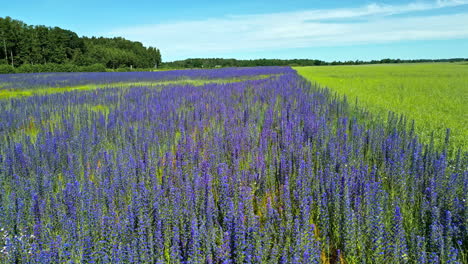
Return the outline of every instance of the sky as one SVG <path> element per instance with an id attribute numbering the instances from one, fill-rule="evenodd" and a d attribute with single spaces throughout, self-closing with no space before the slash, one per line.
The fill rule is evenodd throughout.
<path id="1" fill-rule="evenodd" d="M 71 30 L 82 36 L 124 37 L 131 40 L 141 42 L 146 46 L 154 46 L 161 50 L 163 62 L 191 58 L 233 58 L 242 59 L 275 58 L 283 59 L 302 58 L 318 59 L 327 61 L 366 60 L 389 58 L 412 59 L 468 58 L 468 0 L 453 0 L 367 1 L 357 0 L 353 1 L 333 0 L 324 1 L 306 0 L 239 0 L 233 1 L 181 0 L 177 1 L 143 0 L 23 0 L 19 1 L 7 1 L 1 4 L 0 17 L 9 16 L 31 25 L 56 26 Z"/>

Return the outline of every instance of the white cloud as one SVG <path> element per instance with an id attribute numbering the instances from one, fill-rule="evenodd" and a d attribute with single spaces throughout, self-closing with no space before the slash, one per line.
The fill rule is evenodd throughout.
<path id="1" fill-rule="evenodd" d="M 140 41 L 147 45 L 156 46 L 162 50 L 166 59 L 207 56 L 209 54 L 219 54 L 236 52 L 324 46 L 335 46 L 357 44 L 384 43 L 397 41 L 414 40 L 468 38 L 468 13 L 461 13 L 450 15 L 424 15 L 412 16 L 411 13 L 467 5 L 468 0 L 439 0 L 434 2 L 416 2 L 403 5 L 392 5 L 372 4 L 358 8 L 322 10 L 311 10 L 255 15 L 238 15 L 194 21 L 186 21 L 129 27 L 115 30 L 112 34 Z M 407 14 L 403 17 L 394 17 L 394 15 Z"/>

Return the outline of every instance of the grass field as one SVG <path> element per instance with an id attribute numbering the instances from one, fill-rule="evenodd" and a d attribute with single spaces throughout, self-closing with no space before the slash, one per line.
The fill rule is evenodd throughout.
<path id="1" fill-rule="evenodd" d="M 406 115 L 410 119 L 415 120 L 415 128 L 422 140 L 426 142 L 430 140 L 432 130 L 434 132 L 436 144 L 444 141 L 447 127 L 451 129 L 450 145 L 467 149 L 468 133 L 467 127 L 468 99 L 468 66 L 460 64 L 436 63 L 433 64 L 409 64 L 346 66 L 314 67 L 296 67 L 297 72 L 313 82 L 327 87 L 341 95 L 346 95 L 350 102 L 358 101 L 358 105 L 362 106 L 373 112 L 386 116 L 388 111 Z"/>

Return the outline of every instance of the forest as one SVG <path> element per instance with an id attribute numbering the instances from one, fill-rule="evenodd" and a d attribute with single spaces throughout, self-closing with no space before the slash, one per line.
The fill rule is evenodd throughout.
<path id="1" fill-rule="evenodd" d="M 119 37 L 112 38 L 98 37 L 81 37 L 75 32 L 57 27 L 49 27 L 41 25 L 33 26 L 9 17 L 0 18 L 0 65 L 10 65 L 11 71 L 16 72 L 66 71 L 77 71 L 81 69 L 92 71 L 99 69 L 136 68 L 149 68 L 158 67 L 161 63 L 161 54 L 158 48 L 152 47 L 146 47 L 140 42 L 132 41 Z"/>

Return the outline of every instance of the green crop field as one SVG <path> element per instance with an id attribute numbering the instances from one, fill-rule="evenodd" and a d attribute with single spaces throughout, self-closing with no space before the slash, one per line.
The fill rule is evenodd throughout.
<path id="1" fill-rule="evenodd" d="M 467 126 L 468 114 L 468 65 L 444 63 L 433 63 L 431 64 L 402 64 L 380 65 L 342 66 L 316 67 L 296 67 L 297 72 L 306 78 L 341 95 L 346 95 L 349 101 L 354 103 L 357 99 L 358 105 L 385 117 L 389 111 L 404 115 L 415 121 L 415 129 L 423 141 L 429 141 L 433 132 L 436 145 L 445 140 L 446 128 L 450 128 L 451 133 L 450 140 L 451 145 L 467 150 L 468 134 Z"/>

